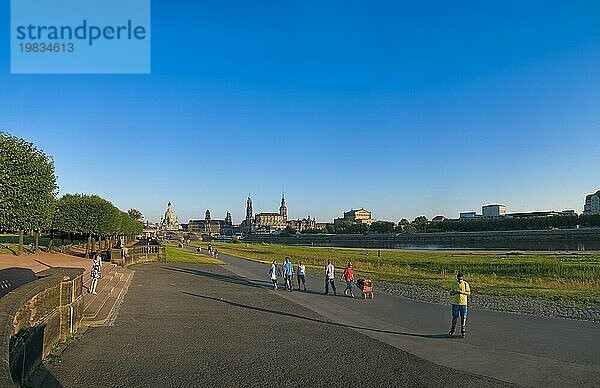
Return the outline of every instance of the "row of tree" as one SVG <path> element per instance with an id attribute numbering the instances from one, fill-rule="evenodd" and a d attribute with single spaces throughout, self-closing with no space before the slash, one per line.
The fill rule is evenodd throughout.
<path id="1" fill-rule="evenodd" d="M 567 215 L 544 216 L 534 217 L 506 218 L 463 220 L 445 220 L 437 222 L 431 221 L 424 216 L 416 217 L 412 222 L 403 218 L 398 224 L 388 221 L 377 221 L 370 225 L 345 221 L 335 225 L 327 225 L 327 230 L 310 229 L 301 231 L 302 234 L 330 233 L 345 234 L 358 234 L 373 233 L 378 234 L 401 233 L 459 232 L 498 231 L 523 230 L 568 229 L 573 229 L 581 227 L 600 227 L 600 214 L 569 214 Z M 290 235 L 295 234 L 296 230 L 289 225 L 283 233 Z"/>
<path id="2" fill-rule="evenodd" d="M 88 252 L 95 239 L 101 240 L 107 245 L 113 243 L 117 235 L 128 236 L 141 233 L 144 224 L 138 220 L 142 215 L 135 209 L 130 210 L 131 215 L 121 211 L 108 201 L 95 195 L 68 194 L 57 200 L 58 187 L 53 160 L 31 143 L 0 131 L 0 230 L 19 232 L 19 245 L 18 252 L 22 253 L 24 232 L 34 232 L 36 236 L 36 252 L 38 248 L 40 232 L 47 231 L 83 235 L 88 238 Z"/>
<path id="3" fill-rule="evenodd" d="M 569 215 L 561 215 L 538 217 L 505 218 L 489 219 L 463 220 L 446 220 L 439 222 L 429 222 L 427 226 L 427 232 L 466 232 L 489 231 L 531 230 L 558 229 L 572 229 L 580 227 L 600 227 L 600 215 L 596 214 L 582 214 L 580 215 L 573 214 Z"/>

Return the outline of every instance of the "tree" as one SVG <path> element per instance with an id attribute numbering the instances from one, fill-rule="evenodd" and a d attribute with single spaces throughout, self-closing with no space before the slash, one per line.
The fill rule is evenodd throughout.
<path id="1" fill-rule="evenodd" d="M 22 253 L 23 245 L 23 233 L 27 230 L 32 230 L 36 232 L 36 252 L 38 248 L 39 232 L 50 226 L 56 202 L 57 186 L 53 160 L 42 151 L 36 148 L 33 144 L 4 132 L 0 132 L 0 229 L 19 231 L 19 244 L 18 253 Z"/>
<path id="2" fill-rule="evenodd" d="M 330 224 L 327 224 L 325 227 L 325 232 L 329 234 L 334 234 L 335 232 L 335 230 L 334 225 Z"/>
<path id="3" fill-rule="evenodd" d="M 420 232 L 426 232 L 428 223 L 428 220 L 426 216 L 420 216 L 415 218 L 411 225 L 414 226 L 415 229 Z"/>
<path id="4" fill-rule="evenodd" d="M 281 235 L 286 236 L 296 235 L 297 233 L 296 229 L 291 226 L 292 225 L 287 225 L 285 229 L 281 232 Z"/>
<path id="5" fill-rule="evenodd" d="M 132 208 L 127 211 L 127 212 L 129 216 L 133 219 L 138 221 L 143 219 L 143 215 L 139 210 Z"/>
<path id="6" fill-rule="evenodd" d="M 369 230 L 374 233 L 382 233 L 380 234 L 389 233 L 393 233 L 394 231 L 394 224 L 393 222 L 385 221 L 377 221 L 372 224 Z"/>
<path id="7" fill-rule="evenodd" d="M 86 256 L 89 255 L 90 249 L 95 251 L 95 238 L 103 239 L 105 245 L 112 245 L 112 238 L 117 235 L 130 236 L 141 233 L 143 229 L 143 223 L 130 217 L 128 213 L 121 211 L 108 201 L 96 195 L 72 194 L 66 194 L 58 201 L 57 210 L 53 222 L 53 228 L 64 233 L 75 233 L 87 236 Z"/>

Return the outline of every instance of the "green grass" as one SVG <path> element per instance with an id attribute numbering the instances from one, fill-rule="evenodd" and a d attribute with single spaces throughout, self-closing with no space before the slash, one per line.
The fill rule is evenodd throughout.
<path id="1" fill-rule="evenodd" d="M 190 263 L 201 264 L 225 264 L 222 261 L 214 258 L 198 254 L 184 248 L 180 248 L 175 246 L 170 245 L 166 245 L 166 251 L 167 261 L 172 262 Z"/>
<path id="2" fill-rule="evenodd" d="M 19 237 L 18 234 L 0 234 L 0 254 L 7 254 L 14 255 L 18 248 Z M 29 248 L 29 244 L 35 244 L 35 236 L 26 233 L 24 236 L 24 241 L 23 248 L 25 252 Z M 39 246 L 43 248 L 48 247 L 50 240 L 50 235 L 41 235 L 39 239 Z M 55 236 L 53 240 L 53 246 L 56 247 L 61 246 L 61 241 L 60 236 Z M 69 240 L 65 240 L 65 243 L 69 243 Z"/>
<path id="3" fill-rule="evenodd" d="M 377 249 L 355 249 L 287 246 L 264 244 L 247 244 L 211 243 L 219 252 L 270 264 L 274 259 L 281 261 L 288 255 L 295 265 L 301 260 L 308 266 L 320 271 L 329 258 L 341 270 L 348 261 L 352 261 L 355 271 L 361 276 L 377 280 L 383 280 L 447 288 L 457 272 L 462 271 L 475 292 L 496 295 L 518 295 L 565 301 L 577 305 L 600 304 L 600 254 L 550 254 L 506 252 L 508 253 L 429 251 L 382 250 L 381 258 L 377 258 Z M 201 244 L 206 249 L 206 243 Z"/>

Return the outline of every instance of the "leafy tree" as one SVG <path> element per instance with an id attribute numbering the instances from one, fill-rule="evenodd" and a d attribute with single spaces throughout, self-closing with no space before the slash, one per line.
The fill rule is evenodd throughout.
<path id="1" fill-rule="evenodd" d="M 33 144 L 4 132 L 0 132 L 0 229 L 19 231 L 19 244 L 18 253 L 22 253 L 23 245 L 23 234 L 25 230 L 32 230 L 36 232 L 36 252 L 38 248 L 39 231 L 48 228 L 51 222 L 56 200 L 57 186 L 53 160 L 42 151 L 36 148 Z"/>
<path id="2" fill-rule="evenodd" d="M 428 220 L 426 216 L 420 216 L 415 218 L 413 222 L 411 224 L 416 230 L 420 232 L 424 232 L 427 230 Z"/>
<path id="3" fill-rule="evenodd" d="M 53 223 L 53 228 L 62 232 L 69 233 L 75 233 L 87 236 L 88 242 L 86 249 L 86 256 L 88 256 L 90 249 L 95 249 L 95 239 L 98 238 L 104 239 L 104 245 L 112 245 L 114 237 L 118 235 L 130 236 L 141 233 L 143 229 L 143 223 L 134 219 L 127 213 L 121 211 L 108 201 L 96 195 L 72 194 L 66 194 L 59 200 Z"/>
<path id="4" fill-rule="evenodd" d="M 366 224 L 350 222 L 351 221 L 344 221 L 339 223 L 336 229 L 336 233 L 341 234 L 363 234 L 368 232 L 369 226 Z"/>
<path id="5" fill-rule="evenodd" d="M 382 233 L 380 234 L 389 233 L 393 233 L 394 231 L 394 224 L 393 222 L 385 221 L 377 221 L 372 224 L 369 230 L 370 231 L 374 233 Z"/>
<path id="6" fill-rule="evenodd" d="M 335 230 L 334 225 L 330 224 L 327 224 L 325 227 L 325 232 L 329 234 L 334 234 L 335 232 Z"/>
<path id="7" fill-rule="evenodd" d="M 127 211 L 127 212 L 130 217 L 135 220 L 139 220 L 138 221 L 143 219 L 143 215 L 139 210 L 132 208 Z"/>
<path id="8" fill-rule="evenodd" d="M 322 230 L 318 229 L 304 229 L 299 232 L 302 234 L 318 234 L 323 232 Z"/>
<path id="9" fill-rule="evenodd" d="M 281 232 L 281 235 L 287 236 L 296 235 L 297 233 L 296 229 L 291 226 L 292 225 L 287 225 L 285 229 Z"/>

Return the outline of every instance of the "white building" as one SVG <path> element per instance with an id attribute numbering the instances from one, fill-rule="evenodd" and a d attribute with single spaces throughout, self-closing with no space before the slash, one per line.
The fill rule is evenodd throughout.
<path id="1" fill-rule="evenodd" d="M 501 217 L 505 216 L 506 212 L 506 206 L 504 205 L 496 204 L 492 204 L 490 205 L 486 205 L 482 206 L 482 217 L 487 218 L 494 218 Z"/>
<path id="2" fill-rule="evenodd" d="M 159 224 L 159 230 L 164 231 L 177 231 L 182 230 L 182 226 L 180 224 L 178 219 L 175 215 L 173 209 L 172 204 L 169 202 L 167 206 L 167 209 L 164 216 L 161 220 Z"/>
<path id="3" fill-rule="evenodd" d="M 585 201 L 583 214 L 600 214 L 600 190 L 595 193 L 587 195 Z"/>
<path id="4" fill-rule="evenodd" d="M 477 219 L 481 217 L 481 215 L 478 215 L 475 211 L 471 211 L 469 212 L 461 212 L 459 216 L 459 219 L 462 220 L 473 220 Z"/>

